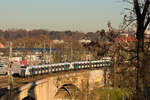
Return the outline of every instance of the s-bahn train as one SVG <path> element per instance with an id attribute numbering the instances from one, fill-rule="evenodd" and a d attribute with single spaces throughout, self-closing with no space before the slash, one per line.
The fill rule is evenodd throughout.
<path id="1" fill-rule="evenodd" d="M 52 64 L 38 65 L 22 66 L 21 67 L 20 73 L 19 73 L 21 77 L 24 77 L 36 75 L 49 73 L 56 72 L 65 71 L 76 70 L 85 69 L 96 68 L 105 67 L 109 67 L 111 62 L 111 60 L 109 59 L 101 59 L 103 60 L 91 61 L 86 61 L 72 62 L 68 63 L 70 62 L 62 63 Z"/>

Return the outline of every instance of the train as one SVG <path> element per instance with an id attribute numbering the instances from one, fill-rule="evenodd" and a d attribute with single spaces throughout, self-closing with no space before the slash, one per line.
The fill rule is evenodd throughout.
<path id="1" fill-rule="evenodd" d="M 101 59 L 103 60 L 90 61 L 86 61 L 70 62 L 60 63 L 52 64 L 36 65 L 22 66 L 20 67 L 20 71 L 19 76 L 24 77 L 32 76 L 37 75 L 49 73 L 51 73 L 65 71 L 77 70 L 84 69 L 98 68 L 105 67 L 109 67 L 111 64 L 111 59 Z"/>

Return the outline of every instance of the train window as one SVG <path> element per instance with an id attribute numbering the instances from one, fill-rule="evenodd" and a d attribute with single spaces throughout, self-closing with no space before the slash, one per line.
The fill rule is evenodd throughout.
<path id="1" fill-rule="evenodd" d="M 56 66 L 56 68 L 59 68 L 59 66 Z"/>
<path id="2" fill-rule="evenodd" d="M 32 72 L 32 69 L 29 69 L 29 72 Z"/>
<path id="3" fill-rule="evenodd" d="M 39 68 L 36 68 L 36 71 L 39 71 Z"/>

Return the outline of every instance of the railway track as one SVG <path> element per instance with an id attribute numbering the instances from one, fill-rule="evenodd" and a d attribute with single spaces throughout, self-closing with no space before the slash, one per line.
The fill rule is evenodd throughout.
<path id="1" fill-rule="evenodd" d="M 0 80 L 3 79 L 7 78 L 9 76 L 7 75 L 1 75 L 0 78 Z"/>

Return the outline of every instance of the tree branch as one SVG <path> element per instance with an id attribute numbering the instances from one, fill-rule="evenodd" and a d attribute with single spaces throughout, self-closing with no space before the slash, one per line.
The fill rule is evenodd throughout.
<path id="1" fill-rule="evenodd" d="M 136 13 L 138 20 L 141 16 L 141 9 L 140 9 L 138 0 L 133 0 L 134 4 L 134 6 Z"/>
<path id="2" fill-rule="evenodd" d="M 134 3 L 128 0 L 124 0 L 122 1 L 126 2 L 130 4 L 132 4 Z"/>
<path id="3" fill-rule="evenodd" d="M 146 22 L 144 26 L 144 30 L 146 30 L 147 27 L 150 22 L 150 17 L 149 17 Z"/>
<path id="4" fill-rule="evenodd" d="M 149 0 L 146 0 L 143 11 L 142 16 L 143 17 L 145 17 L 147 12 L 148 12 L 148 9 L 150 2 Z"/>

